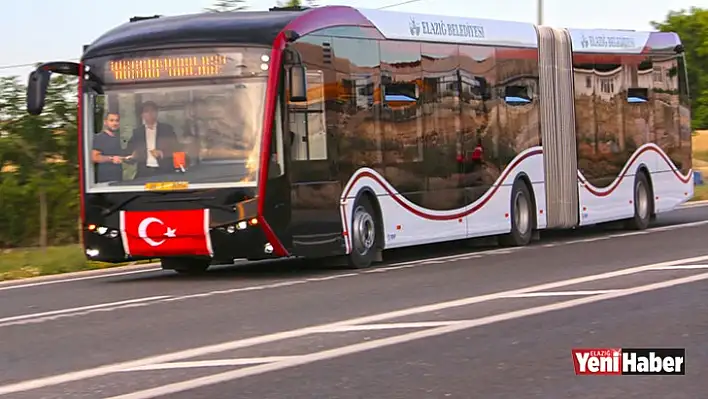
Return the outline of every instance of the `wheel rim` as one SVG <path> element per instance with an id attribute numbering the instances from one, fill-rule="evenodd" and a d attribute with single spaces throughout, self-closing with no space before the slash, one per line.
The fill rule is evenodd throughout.
<path id="1" fill-rule="evenodd" d="M 514 202 L 514 220 L 516 227 L 518 231 L 521 235 L 525 235 L 529 228 L 530 224 L 530 220 L 529 207 L 528 202 L 522 192 L 517 192 Z"/>
<path id="2" fill-rule="evenodd" d="M 375 225 L 372 217 L 363 206 L 358 206 L 354 212 L 352 234 L 354 243 L 354 247 L 359 254 L 364 255 L 373 247 L 375 240 Z"/>
<path id="3" fill-rule="evenodd" d="M 649 204 L 648 194 L 643 182 L 639 181 L 636 188 L 636 204 L 638 216 L 642 219 L 644 219 L 647 217 Z"/>

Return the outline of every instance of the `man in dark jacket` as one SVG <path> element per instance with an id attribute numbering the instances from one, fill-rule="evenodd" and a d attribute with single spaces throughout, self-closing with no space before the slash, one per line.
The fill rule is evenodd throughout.
<path id="1" fill-rule="evenodd" d="M 134 129 L 133 134 L 127 145 L 127 150 L 133 154 L 133 159 L 137 166 L 136 178 L 141 178 L 166 174 L 174 172 L 173 153 L 182 150 L 173 127 L 169 124 L 157 122 L 158 106 L 152 101 L 143 102 L 141 111 L 144 124 Z"/>

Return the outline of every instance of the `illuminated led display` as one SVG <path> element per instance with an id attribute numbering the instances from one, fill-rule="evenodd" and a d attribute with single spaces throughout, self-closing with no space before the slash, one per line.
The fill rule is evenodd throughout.
<path id="1" fill-rule="evenodd" d="M 263 73 L 262 68 L 261 51 L 246 51 L 246 54 L 239 52 L 220 54 L 169 55 L 153 57 L 143 57 L 127 58 L 123 56 L 118 59 L 108 59 L 103 66 L 104 83 L 116 83 L 166 80 L 192 78 L 207 78 L 240 76 L 247 72 Z"/>
<path id="2" fill-rule="evenodd" d="M 167 57 L 154 58 L 126 59 L 114 61 L 109 61 L 108 68 L 113 81 L 117 81 L 156 80 L 186 77 L 208 77 L 221 75 L 227 62 L 227 56 L 215 55 L 208 56 L 205 55 L 201 56 Z"/>

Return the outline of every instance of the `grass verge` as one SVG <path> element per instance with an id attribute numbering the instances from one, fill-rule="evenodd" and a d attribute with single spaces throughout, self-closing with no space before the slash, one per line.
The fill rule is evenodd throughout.
<path id="1" fill-rule="evenodd" d="M 694 196 L 688 201 L 697 201 L 708 200 L 708 185 L 703 184 L 705 185 L 698 185 L 694 187 Z"/>
<path id="2" fill-rule="evenodd" d="M 102 269 L 133 264 L 142 264 L 154 262 L 152 261 L 129 262 L 118 264 L 88 261 L 79 245 L 70 245 L 66 246 L 48 247 L 45 251 L 38 248 L 24 248 L 0 250 L 0 281 L 21 279 L 31 277 L 67 273 L 80 271 Z"/>

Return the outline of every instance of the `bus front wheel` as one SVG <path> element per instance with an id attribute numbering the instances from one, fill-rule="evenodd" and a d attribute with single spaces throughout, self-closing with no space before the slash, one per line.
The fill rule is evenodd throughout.
<path id="1" fill-rule="evenodd" d="M 180 274 L 191 275 L 196 275 L 205 273 L 208 269 L 211 263 L 208 259 L 190 258 L 166 258 L 161 260 L 161 265 L 163 270 L 172 270 Z"/>
<path id="2" fill-rule="evenodd" d="M 348 259 L 349 267 L 354 269 L 367 268 L 377 259 L 378 243 L 380 239 L 377 235 L 378 230 L 376 213 L 368 197 L 362 196 L 355 204 L 352 216 L 352 225 L 350 235 L 352 247 Z"/>

